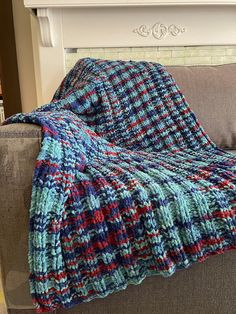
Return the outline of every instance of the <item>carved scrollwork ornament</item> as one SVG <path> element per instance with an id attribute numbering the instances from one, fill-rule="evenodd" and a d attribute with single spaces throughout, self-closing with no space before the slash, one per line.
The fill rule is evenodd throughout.
<path id="1" fill-rule="evenodd" d="M 135 33 L 136 33 L 141 36 L 145 37 L 149 36 L 150 32 L 150 30 L 146 25 L 142 25 L 140 26 L 139 27 L 139 28 L 133 30 L 134 32 Z"/>
<path id="2" fill-rule="evenodd" d="M 152 36 L 156 39 L 160 40 L 164 38 L 168 35 L 175 36 L 180 35 L 180 34 L 185 32 L 187 30 L 184 28 L 179 27 L 174 24 L 167 26 L 159 22 L 157 22 L 151 27 L 146 26 L 148 25 L 144 25 L 144 24 L 133 30 L 133 32 L 143 37 L 147 37 L 151 35 Z"/>

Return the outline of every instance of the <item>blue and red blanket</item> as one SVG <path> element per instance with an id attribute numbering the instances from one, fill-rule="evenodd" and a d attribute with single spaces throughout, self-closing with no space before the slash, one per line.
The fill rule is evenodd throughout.
<path id="1" fill-rule="evenodd" d="M 68 307 L 124 289 L 130 284 L 139 284 L 145 277 L 156 274 L 170 277 L 177 269 L 186 268 L 193 263 L 204 261 L 208 256 L 222 253 L 227 250 L 236 248 L 236 157 L 218 148 L 204 132 L 170 74 L 159 64 L 143 62 L 106 61 L 86 58 L 79 61 L 66 77 L 57 91 L 52 102 L 28 114 L 19 114 L 10 118 L 6 123 L 23 122 L 41 124 L 43 137 L 41 150 L 37 159 L 33 181 L 32 199 L 30 212 L 29 249 L 30 284 L 33 300 L 38 312 L 50 311 L 60 307 Z"/>

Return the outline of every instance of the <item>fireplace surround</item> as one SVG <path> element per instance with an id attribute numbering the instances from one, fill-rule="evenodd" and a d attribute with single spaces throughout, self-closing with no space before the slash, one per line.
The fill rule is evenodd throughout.
<path id="1" fill-rule="evenodd" d="M 66 73 L 65 48 L 93 49 L 106 47 L 115 48 L 163 47 L 224 46 L 230 47 L 236 44 L 236 0 L 223 1 L 215 0 L 202 0 L 198 1 L 188 0 L 115 0 L 25 0 L 24 3 L 38 19 L 38 29 L 33 29 L 34 59 L 36 74 L 38 103 L 44 103 L 50 101 L 53 93 Z"/>

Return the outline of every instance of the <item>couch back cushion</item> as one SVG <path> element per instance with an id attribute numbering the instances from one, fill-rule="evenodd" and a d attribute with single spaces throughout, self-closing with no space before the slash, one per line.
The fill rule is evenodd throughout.
<path id="1" fill-rule="evenodd" d="M 228 65 L 208 66 L 171 66 L 167 67 L 168 71 L 172 74 L 187 100 L 191 108 L 195 113 L 197 117 L 204 129 L 215 143 L 222 148 L 229 149 L 236 149 L 236 64 L 226 64 Z"/>

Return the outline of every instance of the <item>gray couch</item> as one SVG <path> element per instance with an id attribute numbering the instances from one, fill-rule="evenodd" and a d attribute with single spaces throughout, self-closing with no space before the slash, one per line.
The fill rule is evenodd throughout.
<path id="1" fill-rule="evenodd" d="M 188 269 L 179 271 L 174 275 L 167 279 L 157 276 L 148 278 L 141 284 L 137 286 L 129 286 L 126 290 L 114 294 L 102 299 L 97 299 L 86 304 L 82 304 L 69 310 L 62 309 L 56 310 L 58 314 L 74 313 L 87 314 L 130 314 L 134 313 L 151 314 L 236 314 L 236 250 L 221 255 L 211 257 L 201 264 L 195 264 Z M 32 304 L 28 284 L 27 244 L 28 228 L 28 212 L 30 204 L 31 188 L 31 182 L 36 158 L 40 149 L 41 135 L 40 127 L 28 124 L 17 124 L 0 127 L 0 245 L 0 254 L 4 291 L 9 313 L 28 314 L 35 313 Z M 220 66 L 169 67 L 169 71 L 173 74 L 195 113 L 212 139 L 221 147 L 236 153 L 236 64 Z"/>

